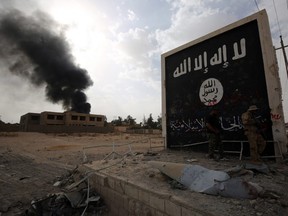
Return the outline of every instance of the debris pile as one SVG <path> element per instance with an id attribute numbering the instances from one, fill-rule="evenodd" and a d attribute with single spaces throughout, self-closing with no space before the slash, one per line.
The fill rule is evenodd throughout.
<path id="1" fill-rule="evenodd" d="M 89 176 L 82 177 L 76 167 L 70 174 L 62 177 L 58 177 L 54 185 L 61 188 L 62 192 L 52 194 L 48 194 L 46 197 L 32 201 L 30 208 L 25 211 L 25 216 L 43 216 L 41 215 L 50 216 L 80 216 L 84 215 L 88 216 L 97 215 L 97 216 L 104 215 L 107 210 L 103 200 L 98 193 L 94 190 L 90 188 L 89 181 Z M 74 180 L 81 179 L 78 181 Z"/>

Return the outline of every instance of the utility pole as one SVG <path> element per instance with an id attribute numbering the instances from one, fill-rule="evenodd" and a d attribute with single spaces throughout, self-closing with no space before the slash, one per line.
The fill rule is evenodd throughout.
<path id="1" fill-rule="evenodd" d="M 288 62 L 286 53 L 285 48 L 288 47 L 287 44 L 285 47 L 284 45 L 282 37 L 282 35 L 280 35 L 280 41 L 281 47 L 280 48 L 276 48 L 275 50 L 282 49 L 283 54 L 284 58 L 285 65 L 286 69 L 287 77 L 288 75 Z"/>
<path id="2" fill-rule="evenodd" d="M 285 63 L 287 75 L 288 77 L 288 63 L 286 54 L 285 49 L 285 47 L 282 39 L 282 35 L 280 35 L 280 40 L 281 46 L 283 53 Z"/>

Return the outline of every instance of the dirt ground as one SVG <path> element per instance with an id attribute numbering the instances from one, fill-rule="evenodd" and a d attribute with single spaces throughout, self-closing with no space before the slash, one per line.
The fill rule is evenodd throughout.
<path id="1" fill-rule="evenodd" d="M 176 184 L 158 170 L 148 165 L 147 161 L 158 161 L 182 163 L 202 166 L 214 170 L 226 170 L 246 163 L 245 159 L 240 162 L 238 155 L 227 155 L 228 160 L 222 161 L 209 160 L 205 158 L 205 153 L 195 152 L 190 149 L 170 150 L 163 148 L 163 139 L 158 135 L 104 134 L 57 134 L 23 133 L 0 133 L 0 216 L 17 215 L 23 215 L 24 210 L 30 207 L 32 200 L 38 199 L 52 193 L 59 192 L 59 188 L 53 185 L 59 177 L 71 172 L 78 165 L 84 164 L 95 169 L 102 169 L 99 172 L 117 176 L 161 192 L 168 193 L 183 201 L 192 204 L 196 208 L 206 211 L 212 215 L 258 215 L 288 215 L 288 164 L 285 160 L 277 163 L 273 160 L 265 161 L 269 168 L 269 172 L 265 174 L 254 171 L 253 174 L 242 176 L 247 180 L 257 184 L 263 188 L 265 192 L 255 200 L 239 199 L 208 195 L 191 191 Z"/>

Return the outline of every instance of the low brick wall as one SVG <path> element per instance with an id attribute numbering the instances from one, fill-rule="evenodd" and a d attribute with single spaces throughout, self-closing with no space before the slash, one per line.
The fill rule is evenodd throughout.
<path id="1" fill-rule="evenodd" d="M 212 214 L 210 214 L 194 208 L 183 202 L 175 197 L 168 194 L 159 193 L 118 178 L 98 173 L 95 173 L 89 177 L 91 187 L 95 189 L 100 195 L 103 199 L 109 210 L 109 216 L 204 216 L 208 216 Z"/>

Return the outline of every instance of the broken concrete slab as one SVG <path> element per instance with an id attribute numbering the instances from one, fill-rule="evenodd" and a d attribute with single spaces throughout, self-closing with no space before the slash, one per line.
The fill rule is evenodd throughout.
<path id="1" fill-rule="evenodd" d="M 240 178 L 231 178 L 226 172 L 222 171 L 217 171 L 208 169 L 199 165 L 182 164 L 178 163 L 151 161 L 147 162 L 153 167 L 158 169 L 166 175 L 182 184 L 192 191 L 208 194 L 215 195 L 220 195 L 226 197 L 231 197 L 241 199 L 255 199 L 258 195 L 262 189 L 262 188 L 252 183 L 246 181 Z"/>
<path id="2" fill-rule="evenodd" d="M 231 178 L 223 182 L 214 182 L 216 183 L 212 187 L 205 191 L 206 194 L 217 195 L 219 195 L 225 197 L 231 197 L 239 199 L 254 199 L 258 197 L 258 196 L 263 190 L 261 187 L 256 184 L 249 182 L 246 181 L 238 177 L 236 178 Z"/>
<path id="3" fill-rule="evenodd" d="M 230 178 L 228 174 L 222 171 L 218 171 L 210 170 L 198 165 L 194 165 L 175 163 L 163 162 L 155 161 L 151 161 L 147 163 L 149 164 L 155 168 L 157 168 L 163 173 L 181 183 L 188 188 L 194 191 L 199 192 L 204 192 L 210 188 L 215 184 L 215 180 L 220 182 L 223 181 L 227 180 Z"/>

